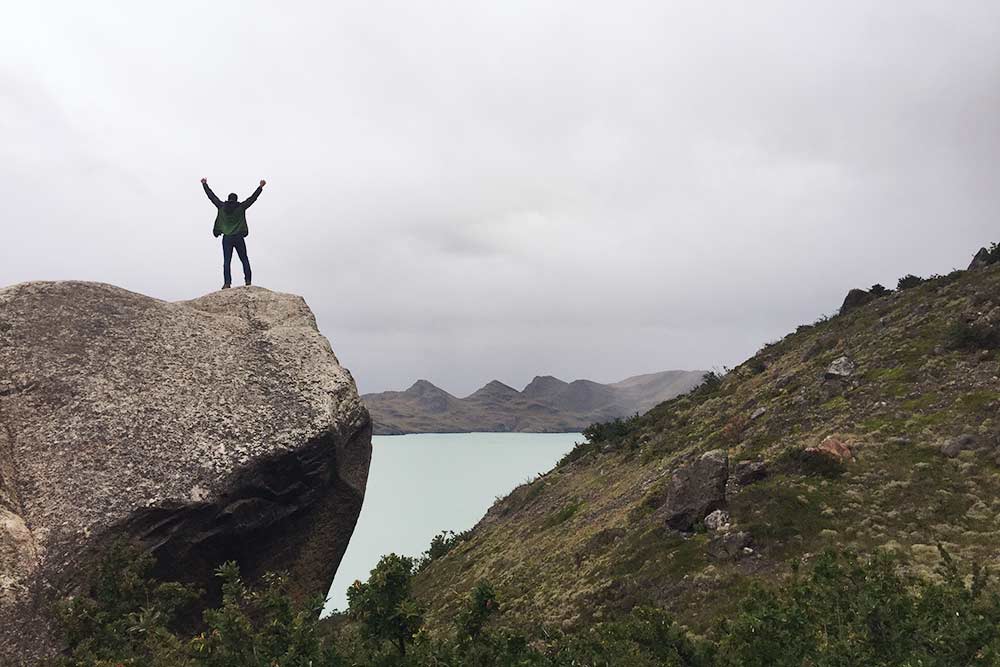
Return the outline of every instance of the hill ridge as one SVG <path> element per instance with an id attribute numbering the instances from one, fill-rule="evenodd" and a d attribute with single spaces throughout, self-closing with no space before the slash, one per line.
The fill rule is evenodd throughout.
<path id="1" fill-rule="evenodd" d="M 753 581 L 780 581 L 791 574 L 790 562 L 807 561 L 827 547 L 906 554 L 910 573 L 931 578 L 940 562 L 939 542 L 961 562 L 978 562 L 995 571 L 1000 540 L 1000 344 L 1000 257 L 980 254 L 977 266 L 927 280 L 907 276 L 898 290 L 871 289 L 870 298 L 837 316 L 802 326 L 723 375 L 709 374 L 706 383 L 635 418 L 590 426 L 582 443 L 552 470 L 500 497 L 475 527 L 419 573 L 414 587 L 420 601 L 428 606 L 430 627 L 454 614 L 477 581 L 490 581 L 505 604 L 505 614 L 526 629 L 541 624 L 576 630 L 617 617 L 640 605 L 660 606 L 697 632 L 732 614 L 734 603 Z"/>
<path id="2" fill-rule="evenodd" d="M 672 370 L 631 377 L 614 384 L 603 384 L 583 379 L 566 382 L 553 376 L 536 376 L 520 391 L 495 378 L 464 398 L 459 398 L 423 379 L 416 381 L 408 390 L 364 394 L 362 398 L 372 414 L 376 434 L 489 431 L 552 432 L 579 432 L 591 423 L 642 412 L 652 405 L 687 391 L 701 381 L 704 371 Z M 645 383 L 635 383 L 636 378 L 649 378 Z"/>

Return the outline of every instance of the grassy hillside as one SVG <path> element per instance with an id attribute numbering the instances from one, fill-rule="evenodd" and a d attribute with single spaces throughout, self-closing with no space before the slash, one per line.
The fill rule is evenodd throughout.
<path id="1" fill-rule="evenodd" d="M 489 579 L 505 604 L 506 618 L 524 626 L 582 627 L 613 618 L 642 603 L 663 606 L 695 631 L 709 627 L 754 580 L 782 580 L 790 571 L 790 562 L 809 558 L 829 546 L 904 552 L 914 573 L 930 576 L 939 558 L 938 542 L 957 558 L 996 567 L 1000 533 L 1000 264 L 974 271 L 958 272 L 881 296 L 829 320 L 803 326 L 780 341 L 768 345 L 743 364 L 689 394 L 661 404 L 641 417 L 589 429 L 589 438 L 552 471 L 500 498 L 467 538 L 431 562 L 415 580 L 417 595 L 428 606 L 430 627 L 454 616 L 478 580 Z M 685 503 L 684 468 L 713 449 L 728 456 L 724 497 L 708 506 L 723 508 L 731 517 L 729 530 L 707 528 L 702 506 L 682 532 L 666 525 L 673 506 Z M 833 362 L 847 375 L 827 377 Z"/>

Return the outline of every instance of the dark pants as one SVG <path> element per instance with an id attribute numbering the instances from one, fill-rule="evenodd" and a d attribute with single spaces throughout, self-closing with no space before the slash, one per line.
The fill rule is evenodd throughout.
<path id="1" fill-rule="evenodd" d="M 230 267 L 233 251 L 235 249 L 242 264 L 246 284 L 251 282 L 251 269 L 248 257 L 244 238 L 236 236 L 222 236 L 222 244 L 224 259 L 223 269 L 225 285 L 231 285 L 231 274 Z"/>

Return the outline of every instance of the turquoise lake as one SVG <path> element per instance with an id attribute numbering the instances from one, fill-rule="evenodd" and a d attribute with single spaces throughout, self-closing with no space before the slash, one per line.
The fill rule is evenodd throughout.
<path id="1" fill-rule="evenodd" d="M 499 495 L 504 496 L 516 486 L 548 470 L 583 437 L 579 434 L 491 433 L 464 433 L 460 434 L 417 434 L 398 436 L 374 436 L 371 465 L 363 508 L 349 546 L 330 589 L 326 611 L 346 609 L 346 590 L 356 579 L 365 580 L 381 556 L 389 552 L 415 557 L 426 550 L 432 537 L 443 530 L 463 531 L 474 526 Z"/>

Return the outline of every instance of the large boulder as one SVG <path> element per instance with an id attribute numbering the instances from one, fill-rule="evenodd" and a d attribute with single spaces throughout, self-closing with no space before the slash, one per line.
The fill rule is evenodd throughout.
<path id="1" fill-rule="evenodd" d="M 369 415 L 359 400 L 353 378 L 339 363 L 302 298 L 255 287 L 216 292 L 192 301 L 169 303 L 103 284 L 76 282 L 25 283 L 0 290 L 0 664 L 30 664 L 59 647 L 49 611 L 53 600 L 82 591 L 108 544 L 124 537 L 156 555 L 159 575 L 191 582 L 213 591 L 212 567 L 225 560 L 236 560 L 251 581 L 270 570 L 286 571 L 297 596 L 325 594 L 351 535 L 363 500 L 371 451 Z"/>
<path id="2" fill-rule="evenodd" d="M 991 264 L 991 259 L 992 259 L 990 251 L 986 247 L 982 247 L 973 258 L 967 270 L 977 270 L 985 268 Z"/>
<path id="3" fill-rule="evenodd" d="M 665 502 L 658 512 L 668 527 L 683 531 L 690 531 L 710 513 L 725 506 L 726 502 L 725 494 L 728 477 L 728 458 L 725 450 L 713 450 L 704 454 L 697 460 L 674 471 L 667 487 Z"/>
<path id="4" fill-rule="evenodd" d="M 844 315 L 874 300 L 876 296 L 866 290 L 854 288 L 850 290 L 844 300 L 838 314 Z"/>

